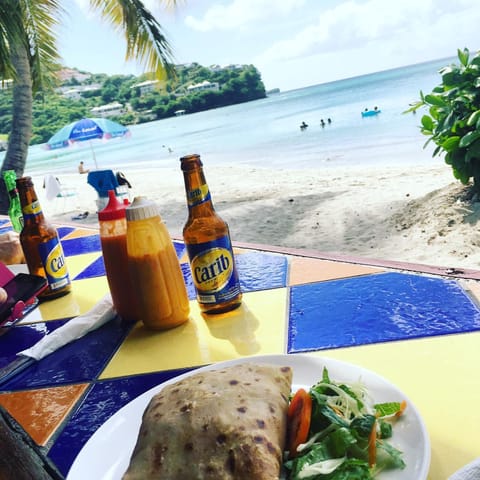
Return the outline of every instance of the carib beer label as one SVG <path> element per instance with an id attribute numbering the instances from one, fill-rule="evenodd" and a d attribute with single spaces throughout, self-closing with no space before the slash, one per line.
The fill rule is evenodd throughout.
<path id="1" fill-rule="evenodd" d="M 229 300 L 239 294 L 240 290 L 239 282 L 234 263 L 229 237 L 225 236 L 214 241 L 200 244 L 187 245 L 193 281 L 197 291 L 197 297 L 200 302 L 205 303 L 221 303 Z"/>
<path id="2" fill-rule="evenodd" d="M 59 289 L 70 283 L 70 281 L 61 244 L 57 237 L 46 242 L 39 244 L 38 247 L 39 252 L 46 275 L 49 286 L 52 291 L 58 290 Z"/>
<path id="3" fill-rule="evenodd" d="M 35 201 L 25 206 L 21 209 L 23 213 L 26 218 L 32 218 L 39 214 L 41 211 L 41 207 L 39 201 Z"/>
<path id="4" fill-rule="evenodd" d="M 207 184 L 203 184 L 198 188 L 188 191 L 187 198 L 188 207 L 192 207 L 198 205 L 207 201 L 211 198 L 208 186 Z"/>

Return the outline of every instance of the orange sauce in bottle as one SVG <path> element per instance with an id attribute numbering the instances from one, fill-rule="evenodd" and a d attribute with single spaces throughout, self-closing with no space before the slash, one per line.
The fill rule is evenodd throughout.
<path id="1" fill-rule="evenodd" d="M 159 214 L 156 205 L 143 197 L 137 197 L 131 205 L 126 209 L 127 219 L 127 246 L 129 269 L 131 277 L 139 298 L 139 317 L 148 328 L 161 330 L 175 327 L 184 323 L 189 319 L 190 306 L 183 274 L 170 235 Z"/>
<path id="2" fill-rule="evenodd" d="M 127 250 L 127 227 L 125 209 L 125 205 L 118 201 L 113 190 L 109 191 L 109 202 L 105 208 L 98 213 L 100 232 L 100 238 L 106 274 L 113 303 L 116 311 L 121 318 L 126 321 L 136 321 L 139 317 L 137 296 L 130 277 L 129 270 Z"/>

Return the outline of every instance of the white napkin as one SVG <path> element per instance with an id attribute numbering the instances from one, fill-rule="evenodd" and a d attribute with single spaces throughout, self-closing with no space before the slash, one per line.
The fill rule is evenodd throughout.
<path id="1" fill-rule="evenodd" d="M 43 338 L 33 346 L 19 353 L 19 355 L 27 356 L 39 360 L 74 340 L 82 337 L 86 334 L 98 328 L 113 318 L 116 314 L 110 294 L 107 294 L 88 312 L 69 321 L 65 324 Z"/>
<path id="2" fill-rule="evenodd" d="M 480 480 L 480 457 L 465 466 L 456 472 L 451 476 L 450 476 L 448 480 Z"/>

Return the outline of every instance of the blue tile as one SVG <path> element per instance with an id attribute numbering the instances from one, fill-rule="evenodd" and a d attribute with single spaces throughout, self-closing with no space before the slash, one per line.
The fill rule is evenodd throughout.
<path id="1" fill-rule="evenodd" d="M 116 380 L 100 381 L 93 386 L 79 408 L 74 414 L 68 425 L 55 442 L 49 452 L 49 457 L 63 474 L 67 474 L 74 460 L 86 442 L 100 426 L 122 407 L 146 391 L 174 377 L 193 369 L 182 369 L 123 378 Z"/>
<path id="2" fill-rule="evenodd" d="M 27 325 L 18 325 L 8 328 L 5 333 L 0 336 L 0 351 L 2 355 L 0 359 L 0 369 L 15 359 L 17 353 L 30 347 L 46 335 L 63 324 L 65 320 L 58 320 L 53 322 L 29 324 Z"/>
<path id="3" fill-rule="evenodd" d="M 249 252 L 236 255 L 235 259 L 239 276 L 242 292 L 248 292 L 285 287 L 287 282 L 287 276 L 288 262 L 286 256 L 256 252 Z"/>
<path id="4" fill-rule="evenodd" d="M 77 229 L 74 227 L 57 227 L 57 231 L 60 239 L 61 239 L 71 233 Z"/>
<path id="5" fill-rule="evenodd" d="M 190 266 L 188 263 L 183 263 L 181 264 L 181 268 L 183 275 L 187 290 L 188 297 L 191 301 L 192 300 L 196 298 L 196 292 L 191 273 Z"/>
<path id="6" fill-rule="evenodd" d="M 103 256 L 100 256 L 95 260 L 77 275 L 73 280 L 79 280 L 103 276 L 105 275 L 105 267 L 103 259 Z"/>
<path id="7" fill-rule="evenodd" d="M 88 236 L 62 240 L 62 245 L 65 256 L 71 256 L 89 253 L 101 252 L 101 246 L 100 239 L 99 235 L 92 235 Z"/>
<path id="8" fill-rule="evenodd" d="M 4 390 L 18 390 L 36 387 L 57 385 L 69 383 L 86 382 L 98 377 L 104 367 L 126 336 L 131 327 L 122 323 L 118 317 L 100 328 L 61 348 L 37 362 L 0 387 Z M 24 339 L 14 338 L 11 343 L 16 343 L 17 351 L 10 347 L 6 355 L 2 354 L 2 360 L 6 363 L 14 358 L 16 353 L 35 344 L 40 338 L 63 325 L 66 321 L 53 321 L 26 327 L 22 326 L 14 327 L 14 331 L 7 334 L 2 339 L 12 334 L 17 336 L 28 333 L 29 343 Z M 37 327 L 37 334 L 31 332 Z M 27 331 L 18 333 L 22 329 Z"/>
<path id="9" fill-rule="evenodd" d="M 180 259 L 184 254 L 186 250 L 185 246 L 183 242 L 173 241 L 173 244 L 178 258 Z"/>
<path id="10" fill-rule="evenodd" d="M 64 252 L 66 256 L 74 255 L 82 253 L 101 252 L 101 245 L 99 236 L 88 237 L 86 244 L 84 243 L 71 246 L 68 242 L 71 240 L 69 240 L 62 242 L 62 246 L 67 243 L 67 252 Z M 102 256 L 98 256 L 100 257 L 94 261 L 86 268 L 77 275 L 73 280 L 79 280 L 102 276 L 106 275 L 104 262 Z M 182 257 L 185 251 L 184 245 L 173 241 L 178 259 Z M 186 270 L 188 274 L 188 264 Z M 83 240 L 82 238 L 74 240 Z"/>
<path id="11" fill-rule="evenodd" d="M 480 312 L 456 281 L 411 274 L 391 273 L 385 273 L 374 275 L 292 287 L 290 291 L 290 318 L 288 338 L 288 353 L 367 344 L 413 338 L 480 330 Z"/>
<path id="12" fill-rule="evenodd" d="M 235 258 L 241 289 L 243 293 L 251 292 L 269 289 L 286 287 L 287 279 L 288 261 L 286 256 L 253 252 L 249 253 L 236 254 Z M 189 298 L 192 299 L 196 298 L 195 288 L 193 282 L 190 269 L 188 264 L 183 264 L 182 268 Z"/>

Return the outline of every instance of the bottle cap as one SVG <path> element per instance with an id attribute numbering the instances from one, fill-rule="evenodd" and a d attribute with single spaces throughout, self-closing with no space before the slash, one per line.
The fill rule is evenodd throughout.
<path id="1" fill-rule="evenodd" d="M 202 167 L 203 165 L 199 154 L 189 154 L 191 155 L 187 155 L 180 158 L 181 166 L 182 171 L 186 171 L 195 169 L 198 166 Z"/>
<path id="2" fill-rule="evenodd" d="M 139 196 L 134 198 L 133 202 L 126 208 L 126 215 L 127 221 L 134 220 L 141 220 L 153 217 L 159 216 L 159 212 L 156 204 L 152 201 L 143 196 Z"/>
<path id="3" fill-rule="evenodd" d="M 109 199 L 107 206 L 102 210 L 98 212 L 98 217 L 99 221 L 117 220 L 120 219 L 125 218 L 125 205 L 118 200 L 113 189 L 108 191 Z"/>

